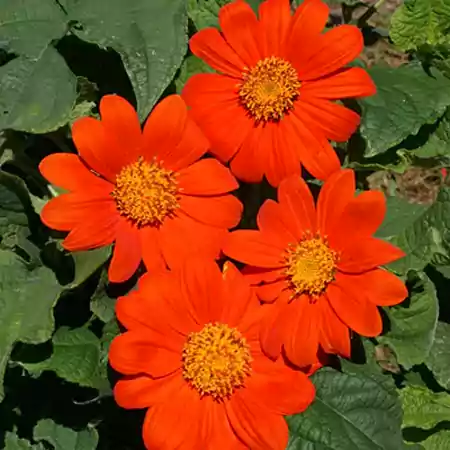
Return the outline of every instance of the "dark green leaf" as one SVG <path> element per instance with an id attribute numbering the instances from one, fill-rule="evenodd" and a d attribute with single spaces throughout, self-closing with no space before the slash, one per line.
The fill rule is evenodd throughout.
<path id="1" fill-rule="evenodd" d="M 73 29 L 78 37 L 98 45 L 103 48 L 112 48 L 120 54 L 134 89 L 138 105 L 138 112 L 143 121 L 156 102 L 173 78 L 187 50 L 187 17 L 185 0 L 83 0 L 66 0 L 66 8 L 70 20 L 78 22 L 80 26 Z"/>
<path id="2" fill-rule="evenodd" d="M 27 270 L 21 260 L 11 252 L 0 249 L 0 321 L 2 325 L 0 329 L 0 401 L 3 397 L 3 375 L 14 344 L 18 341 L 26 343 L 41 343 L 50 339 L 54 326 L 53 309 L 61 290 L 52 272 L 43 266 L 31 271 Z"/>
<path id="3" fill-rule="evenodd" d="M 429 354 L 434 339 L 438 317 L 438 303 L 435 288 L 433 284 L 425 274 L 410 272 L 408 279 L 410 294 L 408 299 L 399 305 L 391 308 L 385 309 L 390 320 L 390 329 L 385 335 L 380 337 L 379 341 L 390 346 L 395 353 L 400 364 L 409 369 L 414 365 L 423 363 Z"/>
<path id="4" fill-rule="evenodd" d="M 438 322 L 435 335 L 435 338 L 427 359 L 426 363 L 428 367 L 432 372 L 439 384 L 449 391 L 450 389 L 450 325 L 442 322 Z"/>
<path id="5" fill-rule="evenodd" d="M 381 384 L 366 376 L 344 374 L 331 369 L 322 369 L 312 377 L 317 391 L 315 401 L 304 413 L 289 417 L 290 438 L 287 450 L 397 450 L 402 447 L 402 437 L 400 428 L 402 415 L 400 402 L 395 392 L 387 389 Z"/>
<path id="6" fill-rule="evenodd" d="M 424 429 L 429 429 L 434 427 L 440 422 L 450 420 L 450 396 L 447 392 L 435 393 L 425 387 L 415 386 L 407 386 L 400 390 L 400 396 L 402 403 L 404 413 L 403 420 L 403 427 L 418 427 Z"/>
<path id="7" fill-rule="evenodd" d="M 408 64 L 398 68 L 374 67 L 369 71 L 377 86 L 377 95 L 361 100 L 362 110 L 361 134 L 366 139 L 367 145 L 365 152 L 365 157 L 371 157 L 381 153 L 398 144 L 411 134 L 416 134 L 422 125 L 435 122 L 445 111 L 450 104 L 450 81 L 435 69 L 430 77 L 419 64 Z"/>
<path id="8" fill-rule="evenodd" d="M 57 40 L 64 36 L 67 29 L 66 18 L 62 10 L 56 1 L 52 0 L 0 0 L 0 39 L 3 48 L 9 52 L 32 57 L 38 57 L 52 41 Z"/>
<path id="9" fill-rule="evenodd" d="M 49 47 L 36 58 L 20 56 L 0 68 L 0 129 L 12 129 L 35 133 L 42 133 L 54 130 L 64 125 L 70 120 L 71 112 L 76 100 L 76 79 L 59 53 L 53 47 Z"/>
<path id="10" fill-rule="evenodd" d="M 74 261 L 75 269 L 75 274 L 74 279 L 70 285 L 71 288 L 76 287 L 83 283 L 86 280 L 107 261 L 111 254 L 111 246 L 107 246 L 92 250 L 76 252 L 71 253 Z"/>
<path id="11" fill-rule="evenodd" d="M 33 373 L 39 373 L 46 370 L 54 371 L 59 377 L 73 383 L 88 387 L 98 388 L 101 383 L 99 372 L 100 350 L 100 340 L 89 330 L 85 328 L 70 329 L 66 327 L 58 328 L 52 340 L 53 346 L 53 352 L 49 359 L 36 363 L 29 363 L 23 364 L 26 369 Z"/>
<path id="12" fill-rule="evenodd" d="M 98 436 L 95 429 L 91 428 L 79 431 L 75 431 L 57 424 L 50 419 L 43 419 L 36 425 L 33 432 L 33 436 L 35 440 L 49 442 L 54 448 L 54 450 L 94 450 L 97 448 L 98 440 Z"/>
<path id="13" fill-rule="evenodd" d="M 7 431 L 5 439 L 5 450 L 45 450 L 44 446 L 40 443 L 36 445 L 33 445 L 27 440 L 19 438 L 16 434 L 8 432 Z"/>
<path id="14" fill-rule="evenodd" d="M 403 50 L 416 50 L 426 44 L 433 46 L 439 44 L 450 41 L 448 34 L 450 30 L 450 0 L 406 0 L 394 13 L 391 20 L 390 37 L 399 48 Z"/>

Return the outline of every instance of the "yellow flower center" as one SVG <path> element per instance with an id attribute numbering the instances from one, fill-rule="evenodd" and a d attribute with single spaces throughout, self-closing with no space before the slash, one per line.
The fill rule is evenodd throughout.
<path id="1" fill-rule="evenodd" d="M 244 385 L 245 379 L 251 371 L 251 359 L 250 348 L 245 339 L 236 329 L 219 323 L 205 325 L 200 332 L 190 333 L 183 349 L 182 357 L 183 363 L 183 377 L 199 392 L 200 396 L 209 395 L 216 400 L 221 400 L 231 395 L 235 389 Z"/>
<path id="2" fill-rule="evenodd" d="M 239 94 L 241 102 L 250 114 L 257 122 L 262 121 L 277 121 L 283 118 L 286 113 L 293 108 L 294 101 L 298 97 L 301 84 L 296 71 L 290 63 L 279 57 L 272 56 L 259 61 L 253 68 L 244 72 L 243 77 L 243 82 L 239 90 Z"/>
<path id="3" fill-rule="evenodd" d="M 287 268 L 286 273 L 296 294 L 306 293 L 314 297 L 322 293 L 330 282 L 333 281 L 338 259 L 338 253 L 328 247 L 326 240 L 319 237 L 307 237 L 294 247 L 288 249 L 287 262 Z"/>
<path id="4" fill-rule="evenodd" d="M 158 162 L 147 162 L 141 157 L 136 162 L 124 167 L 116 177 L 116 181 L 115 188 L 111 194 L 116 202 L 117 208 L 120 213 L 140 227 L 149 225 L 153 226 L 157 226 L 161 225 L 165 218 L 171 214 L 179 206 L 177 198 L 177 184 L 174 172 L 163 168 Z"/>

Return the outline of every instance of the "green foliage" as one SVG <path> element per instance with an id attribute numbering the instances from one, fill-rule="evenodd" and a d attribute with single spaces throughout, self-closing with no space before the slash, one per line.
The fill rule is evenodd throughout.
<path id="1" fill-rule="evenodd" d="M 49 419 L 45 419 L 38 422 L 38 423 L 34 429 L 33 436 L 36 441 L 43 441 L 47 442 L 53 446 L 54 450 L 94 450 L 97 448 L 98 436 L 95 429 L 91 428 L 77 432 L 69 428 L 67 428 L 57 424 Z"/>
<path id="2" fill-rule="evenodd" d="M 404 4 L 399 7 L 392 16 L 390 32 L 390 36 L 396 45 L 403 50 L 416 50 L 427 44 L 432 46 L 444 43 L 450 44 L 450 37 L 448 34 L 450 31 L 450 2 L 447 0 L 406 0 Z"/>
<path id="3" fill-rule="evenodd" d="M 425 274 L 410 272 L 408 277 L 409 291 L 409 297 L 406 301 L 399 305 L 386 310 L 390 323 L 389 331 L 379 339 L 381 343 L 389 345 L 394 351 L 397 357 L 397 361 L 407 369 L 411 369 L 414 365 L 423 363 L 429 354 L 434 339 L 438 317 L 438 305 L 435 288 L 433 284 Z"/>
<path id="4" fill-rule="evenodd" d="M 381 448 L 387 450 L 398 450 L 402 445 L 402 438 L 399 428 L 401 421 L 401 407 L 397 395 L 372 379 L 361 374 L 357 376 L 341 373 L 331 369 L 322 369 L 312 377 L 317 390 L 316 399 L 313 405 L 302 414 L 289 417 L 290 439 L 287 450 L 377 450 Z"/>
<path id="5" fill-rule="evenodd" d="M 431 435 L 425 440 L 422 443 L 424 450 L 446 450 L 449 448 L 450 438 L 450 431 L 444 430 Z"/>
<path id="6" fill-rule="evenodd" d="M 440 393 L 435 393 L 424 387 L 408 386 L 400 391 L 400 396 L 404 413 L 402 427 L 417 427 L 425 429 L 429 429 L 434 427 L 440 422 L 444 420 L 450 420 L 450 395 L 444 392 Z"/>
<path id="7" fill-rule="evenodd" d="M 181 94 L 184 85 L 189 78 L 194 75 L 200 73 L 210 73 L 214 72 L 204 61 L 194 55 L 189 55 L 184 61 L 180 69 L 180 72 L 176 80 L 176 84 L 177 92 Z"/>
<path id="8" fill-rule="evenodd" d="M 45 450 L 45 447 L 40 443 L 36 445 L 32 445 L 30 442 L 25 439 L 20 439 L 17 435 L 13 433 L 7 432 L 5 440 L 5 450 Z"/>
<path id="9" fill-rule="evenodd" d="M 133 87 L 137 102 L 137 107 L 141 120 L 145 118 L 174 76 L 187 50 L 187 17 L 185 0 L 96 0 L 66 0 L 65 7 L 69 20 L 78 24 L 72 31 L 80 38 L 104 48 L 112 48 L 119 53 Z"/>
<path id="10" fill-rule="evenodd" d="M 16 342 L 35 344 L 44 342 L 50 338 L 53 331 L 54 321 L 52 309 L 56 302 L 61 291 L 60 287 L 55 281 L 54 275 L 49 269 L 42 267 L 29 271 L 24 264 L 14 253 L 4 250 L 0 250 L 0 312 L 0 320 L 2 324 L 0 331 L 0 381 L 0 401 L 3 397 L 3 376 L 9 357 Z"/>
<path id="11" fill-rule="evenodd" d="M 422 125 L 433 123 L 444 114 L 446 107 L 450 105 L 450 80 L 446 78 L 438 71 L 433 71 L 431 76 L 426 73 L 419 64 L 408 64 L 395 69 L 379 66 L 373 67 L 369 72 L 377 86 L 377 95 L 362 100 L 362 114 L 361 133 L 366 141 L 365 157 L 371 157 L 377 155 L 400 143 L 411 134 L 416 134 Z"/>
<path id="12" fill-rule="evenodd" d="M 443 388 L 450 390 L 450 324 L 439 322 L 436 329 L 435 338 L 426 362 L 427 366 L 433 373 L 436 379 Z"/>

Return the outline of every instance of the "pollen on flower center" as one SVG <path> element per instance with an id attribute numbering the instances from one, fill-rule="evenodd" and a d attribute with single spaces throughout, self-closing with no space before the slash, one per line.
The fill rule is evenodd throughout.
<path id="1" fill-rule="evenodd" d="M 253 68 L 246 70 L 243 74 L 243 82 L 240 86 L 239 91 L 239 96 L 242 103 L 249 113 L 257 122 L 262 121 L 266 122 L 271 120 L 276 121 L 282 119 L 285 113 L 292 109 L 295 100 L 299 94 L 300 83 L 297 72 L 289 62 L 279 57 L 271 56 L 259 61 Z"/>
<path id="2" fill-rule="evenodd" d="M 116 202 L 117 208 L 120 213 L 140 227 L 148 225 L 155 226 L 159 226 L 164 220 L 168 216 L 178 207 L 177 192 L 177 184 L 174 172 L 163 168 L 157 161 L 149 162 L 140 157 L 136 162 L 124 167 L 116 177 L 115 188 L 111 194 Z"/>
<path id="3" fill-rule="evenodd" d="M 338 259 L 338 253 L 328 247 L 326 240 L 319 237 L 311 237 L 309 236 L 288 250 L 286 259 L 287 265 L 286 273 L 295 292 L 298 294 L 306 293 L 314 297 L 322 293 L 330 282 L 333 281 Z"/>
<path id="4" fill-rule="evenodd" d="M 208 323 L 201 331 L 192 333 L 188 337 L 182 352 L 183 370 L 183 377 L 199 392 L 200 396 L 209 395 L 216 400 L 221 400 L 231 395 L 235 389 L 244 385 L 245 379 L 251 371 L 251 359 L 250 348 L 245 339 L 236 329 L 220 323 Z"/>

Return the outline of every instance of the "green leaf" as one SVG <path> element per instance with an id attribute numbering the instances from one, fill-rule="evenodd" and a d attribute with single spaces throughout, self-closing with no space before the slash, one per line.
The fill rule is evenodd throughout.
<path id="1" fill-rule="evenodd" d="M 425 450 L 448 450 L 450 443 L 450 430 L 443 430 L 429 436 L 426 440 L 422 441 L 421 444 Z"/>
<path id="2" fill-rule="evenodd" d="M 73 258 L 75 267 L 75 274 L 74 279 L 70 285 L 71 288 L 76 287 L 83 283 L 85 281 L 108 260 L 111 254 L 111 246 L 107 246 L 96 249 L 86 251 L 72 252 L 71 254 Z"/>
<path id="3" fill-rule="evenodd" d="M 76 100 L 76 78 L 70 70 L 61 55 L 53 47 L 49 47 L 36 58 L 19 56 L 0 68 L 0 129 L 11 129 L 35 133 L 43 133 L 54 130 L 66 124 L 70 119 L 71 112 Z"/>
<path id="4" fill-rule="evenodd" d="M 5 446 L 4 450 L 45 450 L 44 446 L 40 443 L 36 445 L 32 445 L 28 440 L 19 438 L 15 433 L 7 432 L 5 438 Z"/>
<path id="5" fill-rule="evenodd" d="M 54 326 L 53 309 L 61 290 L 52 272 L 43 266 L 31 271 L 27 270 L 21 260 L 11 252 L 0 249 L 0 321 L 1 325 L 0 330 L 0 401 L 3 397 L 3 375 L 10 355 L 15 343 L 19 341 L 32 344 L 45 342 L 50 339 Z"/>
<path id="6" fill-rule="evenodd" d="M 180 70 L 180 72 L 175 83 L 176 83 L 177 92 L 180 94 L 185 84 L 190 77 L 196 74 L 201 73 L 210 73 L 214 72 L 204 61 L 194 55 L 190 55 L 184 60 Z"/>
<path id="7" fill-rule="evenodd" d="M 389 265 L 389 268 L 399 273 L 405 274 L 409 269 L 422 270 L 432 259 L 441 260 L 440 264 L 444 265 L 450 258 L 450 189 L 444 187 L 439 193 L 436 201 L 421 214 L 420 208 L 410 207 L 413 221 L 398 234 L 390 238 L 391 242 L 405 251 L 406 255 L 405 257 Z M 407 210 L 406 206 L 401 209 Z"/>
<path id="8" fill-rule="evenodd" d="M 106 323 L 111 321 L 115 315 L 115 309 L 116 299 L 109 296 L 107 290 L 108 278 L 106 272 L 103 272 L 100 282 L 96 290 L 91 299 L 90 307 L 91 311 L 101 320 Z"/>
<path id="9" fill-rule="evenodd" d="M 402 447 L 401 422 L 401 406 L 396 393 L 387 389 L 381 384 L 366 376 L 344 374 L 327 368 L 319 371 L 313 375 L 312 379 L 316 387 L 316 398 L 313 404 L 303 413 L 287 418 L 291 436 L 286 450 L 397 450 Z"/>
<path id="10" fill-rule="evenodd" d="M 97 448 L 98 440 L 98 435 L 95 429 L 91 428 L 79 431 L 75 431 L 71 429 L 57 424 L 50 419 L 43 419 L 38 422 L 33 431 L 34 440 L 47 442 L 53 446 L 55 450 L 94 450 Z"/>
<path id="11" fill-rule="evenodd" d="M 391 19 L 390 36 L 397 47 L 404 51 L 409 50 L 416 50 L 420 47 L 426 44 L 433 46 L 446 42 L 450 42 L 450 36 L 448 36 L 450 29 L 450 0 L 406 0 L 394 13 Z"/>
<path id="12" fill-rule="evenodd" d="M 52 339 L 53 349 L 52 355 L 46 360 L 36 363 L 24 363 L 23 366 L 32 373 L 39 374 L 40 372 L 48 370 L 53 371 L 61 378 L 70 382 L 83 386 L 97 388 L 101 382 L 99 375 L 100 345 L 100 340 L 89 330 L 85 328 L 70 329 L 66 327 L 62 327 L 57 330 Z"/>
<path id="13" fill-rule="evenodd" d="M 58 40 L 66 34 L 67 28 L 65 15 L 63 11 L 56 1 L 52 0 L 0 0 L 0 40 L 4 49 L 9 52 L 32 57 L 38 57 L 52 41 Z"/>
<path id="14" fill-rule="evenodd" d="M 424 273 L 416 272 L 410 272 L 408 278 L 409 292 L 410 290 L 409 298 L 399 305 L 391 308 L 385 309 L 390 321 L 390 330 L 383 336 L 379 337 L 380 342 L 388 345 L 395 353 L 397 357 L 397 361 L 408 370 L 414 365 L 423 363 L 429 354 L 434 339 L 438 317 L 438 303 L 434 285 Z"/>
<path id="15" fill-rule="evenodd" d="M 440 385 L 450 391 L 450 325 L 442 322 L 438 322 L 434 341 L 426 361 L 428 368 L 432 371 L 434 376 Z"/>
<path id="16" fill-rule="evenodd" d="M 438 122 L 437 127 L 430 135 L 427 141 L 422 145 L 417 148 L 409 150 L 410 154 L 417 158 L 422 159 L 432 160 L 434 166 L 440 165 L 441 166 L 446 166 L 450 165 L 450 108 L 445 113 Z"/>
<path id="17" fill-rule="evenodd" d="M 435 393 L 425 387 L 415 386 L 407 386 L 399 391 L 404 413 L 402 427 L 418 427 L 424 429 L 430 429 L 434 427 L 440 422 L 450 419 L 450 396 L 447 392 Z"/>
<path id="18" fill-rule="evenodd" d="M 143 121 L 156 102 L 173 78 L 187 50 L 187 16 L 185 0 L 73 0 L 66 0 L 66 7 L 69 20 L 78 22 L 79 26 L 74 27 L 73 32 L 80 38 L 104 48 L 112 48 L 120 54 L 137 98 L 138 113 Z"/>
<path id="19" fill-rule="evenodd" d="M 416 134 L 422 125 L 432 123 L 445 113 L 446 107 L 450 105 L 450 81 L 435 69 L 430 77 L 419 64 L 408 64 L 397 68 L 391 68 L 378 66 L 371 68 L 369 72 L 377 86 L 377 95 L 361 100 L 362 110 L 361 135 L 366 139 L 365 157 L 371 157 L 384 152 L 398 144 L 411 134 Z"/>
<path id="20" fill-rule="evenodd" d="M 220 8 L 220 0 L 188 0 L 188 5 L 187 9 L 189 18 L 191 19 L 198 31 L 199 30 L 208 27 L 218 27 L 218 15 Z M 226 0 L 222 3 L 229 3 L 231 0 Z"/>

